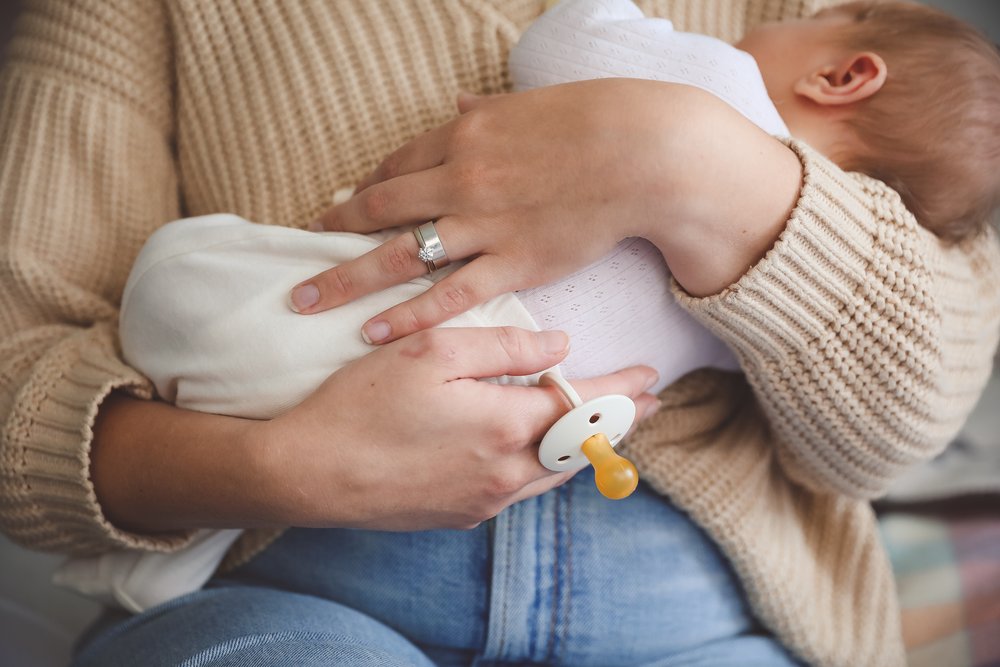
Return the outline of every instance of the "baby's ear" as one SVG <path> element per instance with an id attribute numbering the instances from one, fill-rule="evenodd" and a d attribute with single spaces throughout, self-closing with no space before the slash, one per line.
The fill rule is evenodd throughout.
<path id="1" fill-rule="evenodd" d="M 887 67 L 885 62 L 879 55 L 872 52 L 860 52 L 844 58 L 837 63 L 825 65 L 795 82 L 793 89 L 796 94 L 805 97 L 822 106 L 839 106 L 851 104 L 871 97 L 881 89 L 887 79 Z"/>

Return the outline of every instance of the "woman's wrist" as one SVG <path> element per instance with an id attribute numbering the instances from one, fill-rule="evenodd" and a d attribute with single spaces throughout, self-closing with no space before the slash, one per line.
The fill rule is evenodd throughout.
<path id="1" fill-rule="evenodd" d="M 241 435 L 257 487 L 254 496 L 257 507 L 258 526 L 301 526 L 324 527 L 351 526 L 358 522 L 356 514 L 351 508 L 354 485 L 349 478 L 352 462 L 349 453 L 337 452 L 337 446 L 346 439 L 335 434 L 331 423 L 311 424 L 322 436 L 324 452 L 322 460 L 302 461 L 302 442 L 316 439 L 313 433 L 301 431 L 301 425 L 287 418 L 278 417 L 272 420 L 257 422 Z M 331 461 L 337 461 L 340 465 L 331 465 Z"/>
<path id="2" fill-rule="evenodd" d="M 279 525 L 281 517 L 273 508 L 271 460 L 261 448 L 262 422 L 184 410 L 158 401 L 144 401 L 113 393 L 102 404 L 95 422 L 91 458 L 91 474 L 98 500 L 107 519 L 118 528 L 138 533 L 172 532 L 207 527 L 253 527 Z"/>

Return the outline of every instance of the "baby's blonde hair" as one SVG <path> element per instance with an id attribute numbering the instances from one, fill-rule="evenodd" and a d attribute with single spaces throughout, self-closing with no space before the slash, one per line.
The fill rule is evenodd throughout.
<path id="1" fill-rule="evenodd" d="M 888 76 L 882 90 L 862 102 L 847 122 L 859 140 L 860 150 L 840 160 L 842 169 L 863 172 L 888 184 L 898 192 L 920 223 L 946 241 L 955 242 L 981 234 L 1000 203 L 1000 50 L 972 26 L 938 10 L 908 2 L 872 0 L 848 3 L 825 10 L 821 15 L 842 14 L 854 19 L 845 27 L 839 28 L 833 40 L 850 50 L 875 52 L 886 61 Z"/>

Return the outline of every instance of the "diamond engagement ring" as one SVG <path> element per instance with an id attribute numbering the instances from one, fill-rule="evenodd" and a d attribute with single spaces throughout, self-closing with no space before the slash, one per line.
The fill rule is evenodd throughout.
<path id="1" fill-rule="evenodd" d="M 434 221 L 429 221 L 415 228 L 413 232 L 418 244 L 417 258 L 427 266 L 429 274 L 448 265 L 450 261 L 434 226 Z"/>

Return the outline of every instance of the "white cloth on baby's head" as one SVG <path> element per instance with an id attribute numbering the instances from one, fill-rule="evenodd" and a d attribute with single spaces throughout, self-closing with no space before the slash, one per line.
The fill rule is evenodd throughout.
<path id="1" fill-rule="evenodd" d="M 292 312 L 287 300 L 290 287 L 333 266 L 355 258 L 380 245 L 376 238 L 352 233 L 314 233 L 292 228 L 255 224 L 233 215 L 221 214 L 171 222 L 160 229 L 145 243 L 125 287 L 120 314 L 120 335 L 125 360 L 153 381 L 159 395 L 167 401 L 192 410 L 260 419 L 274 418 L 304 400 L 334 371 L 375 349 L 360 338 L 361 325 L 375 314 L 419 294 L 446 274 L 441 272 L 387 288 L 325 312 L 306 316 Z M 458 315 L 443 325 L 472 327 L 510 325 L 536 330 L 533 320 L 514 295 L 504 294 L 468 312 Z M 529 384 L 532 378 L 505 381 Z"/>

